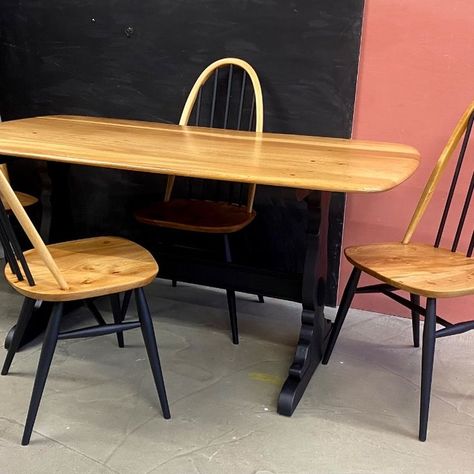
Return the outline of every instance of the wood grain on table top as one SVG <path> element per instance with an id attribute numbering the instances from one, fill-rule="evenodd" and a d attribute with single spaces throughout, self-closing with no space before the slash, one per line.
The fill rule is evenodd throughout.
<path id="1" fill-rule="evenodd" d="M 374 192 L 388 190 L 405 181 L 417 168 L 420 158 L 417 150 L 407 145 L 369 141 L 282 134 L 235 131 L 127 120 L 74 116 L 45 116 L 0 123 L 0 154 L 94 166 L 156 173 L 318 190 L 349 192 Z"/>

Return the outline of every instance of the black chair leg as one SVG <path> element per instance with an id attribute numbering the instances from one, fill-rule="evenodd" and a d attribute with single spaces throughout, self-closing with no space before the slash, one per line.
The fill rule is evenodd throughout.
<path id="1" fill-rule="evenodd" d="M 17 352 L 26 329 L 33 313 L 35 304 L 35 300 L 29 298 L 25 298 L 19 315 L 18 321 L 15 328 L 13 338 L 9 348 L 2 368 L 1 375 L 7 375 L 16 352 Z"/>
<path id="2" fill-rule="evenodd" d="M 354 296 L 359 280 L 361 274 L 361 270 L 355 267 L 354 267 L 345 288 L 337 314 L 331 330 L 329 340 L 322 360 L 322 364 L 327 364 L 332 353 L 337 339 Z"/>
<path id="3" fill-rule="evenodd" d="M 228 308 L 230 320 L 232 336 L 232 340 L 233 344 L 239 344 L 239 337 L 237 317 L 235 291 L 227 288 L 226 292 L 227 296 Z"/>
<path id="4" fill-rule="evenodd" d="M 132 290 L 131 290 L 124 292 L 124 296 L 121 308 L 121 321 L 123 322 L 126 316 L 129 306 L 132 293 Z"/>
<path id="5" fill-rule="evenodd" d="M 173 279 L 172 282 L 172 287 L 177 287 L 177 280 Z"/>
<path id="6" fill-rule="evenodd" d="M 98 324 L 102 326 L 106 325 L 106 323 L 102 316 L 100 312 L 92 300 L 88 299 L 82 301 L 91 313 Z"/>
<path id="7" fill-rule="evenodd" d="M 116 324 L 120 324 L 122 321 L 122 311 L 119 294 L 110 295 L 110 298 L 113 316 L 114 322 Z M 116 333 L 118 345 L 120 348 L 124 348 L 124 341 L 123 330 Z"/>
<path id="8" fill-rule="evenodd" d="M 30 440 L 34 424 L 38 410 L 51 363 L 55 349 L 57 341 L 63 309 L 63 303 L 56 303 L 53 307 L 43 343 L 36 374 L 29 408 L 21 445 L 28 445 Z"/>
<path id="9" fill-rule="evenodd" d="M 260 294 L 256 295 L 258 296 L 258 302 L 260 303 L 264 303 L 264 296 Z"/>
<path id="10" fill-rule="evenodd" d="M 140 323 L 144 341 L 146 348 L 157 391 L 159 396 L 162 412 L 165 419 L 170 419 L 170 412 L 165 387 L 158 351 L 153 325 L 143 287 L 135 290 L 135 295 Z"/>
<path id="11" fill-rule="evenodd" d="M 420 408 L 419 441 L 425 441 L 427 436 L 427 430 L 431 390 L 432 377 L 434 360 L 435 342 L 436 337 L 435 333 L 436 329 L 436 299 L 432 298 L 427 298 L 426 314 L 425 318 L 423 334 L 422 361 L 421 389 Z"/>
<path id="12" fill-rule="evenodd" d="M 232 340 L 233 344 L 239 344 L 238 324 L 237 319 L 236 299 L 235 295 L 235 291 L 232 289 L 226 289 L 227 298 L 229 315 L 231 327 L 232 336 Z M 232 263 L 232 256 L 230 248 L 229 236 L 226 233 L 224 236 L 224 241 L 225 259 L 226 263 Z"/>
<path id="13" fill-rule="evenodd" d="M 412 321 L 412 325 L 413 341 L 414 347 L 419 347 L 420 322 L 420 316 L 418 312 L 412 309 L 411 313 Z M 413 304 L 420 305 L 420 296 L 415 294 L 410 294 L 410 299 Z"/>

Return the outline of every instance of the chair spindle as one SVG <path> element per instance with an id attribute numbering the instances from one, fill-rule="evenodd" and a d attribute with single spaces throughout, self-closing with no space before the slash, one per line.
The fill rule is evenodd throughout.
<path id="1" fill-rule="evenodd" d="M 474 113 L 472 113 L 468 121 L 460 152 L 453 176 L 443 212 L 436 237 L 434 246 L 439 248 L 443 234 L 450 209 L 455 190 L 458 180 L 463 163 L 470 137 L 474 118 Z M 453 249 L 457 248 L 457 244 L 453 244 Z"/>
<path id="2" fill-rule="evenodd" d="M 219 71 L 217 68 L 214 75 L 213 89 L 212 96 L 211 114 L 210 117 L 210 122 L 209 127 L 213 127 L 214 126 L 214 122 L 215 110 L 217 98 L 217 91 L 218 79 Z"/>
<path id="3" fill-rule="evenodd" d="M 223 129 L 227 129 L 227 124 L 228 120 L 230 103 L 232 84 L 233 69 L 233 65 L 231 64 L 229 68 L 229 72 L 227 84 L 226 103 L 224 115 Z"/>

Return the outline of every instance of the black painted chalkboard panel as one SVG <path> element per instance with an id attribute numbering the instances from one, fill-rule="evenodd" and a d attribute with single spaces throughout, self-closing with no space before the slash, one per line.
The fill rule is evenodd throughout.
<path id="1" fill-rule="evenodd" d="M 60 0 L 49 2 L 42 0 L 2 0 L 0 7 L 0 112 L 3 120 L 45 114 L 81 114 L 176 122 L 187 94 L 199 72 L 210 62 L 223 56 L 236 56 L 248 60 L 259 73 L 264 91 L 265 130 L 272 131 L 346 137 L 351 133 L 363 0 L 336 2 L 332 0 L 294 1 L 260 0 L 143 0 L 139 2 L 122 0 Z M 130 215 L 137 204 L 162 195 L 163 178 L 115 171 L 57 165 L 51 167 L 55 197 L 53 202 L 54 238 L 61 238 L 110 232 L 141 238 L 144 231 L 138 227 Z M 297 202 L 293 190 L 260 186 L 256 199 L 257 219 L 251 227 L 234 240 L 239 262 L 290 273 L 301 273 L 304 254 L 305 203 Z M 337 278 L 344 202 L 343 196 L 337 196 L 333 209 L 331 262 L 332 302 Z M 18 179 L 28 185 L 28 171 L 33 165 L 24 163 Z"/>

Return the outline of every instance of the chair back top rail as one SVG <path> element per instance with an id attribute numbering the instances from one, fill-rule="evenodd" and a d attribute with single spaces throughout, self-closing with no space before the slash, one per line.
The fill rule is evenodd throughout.
<path id="1" fill-rule="evenodd" d="M 448 164 L 462 137 L 464 136 L 463 142 L 451 185 L 448 195 L 435 242 L 436 247 L 439 245 L 449 211 L 454 191 L 462 165 L 470 136 L 474 117 L 474 102 L 472 102 L 465 111 L 457 123 L 434 168 L 426 184 L 402 241 L 403 245 L 409 243 L 416 229 L 432 198 L 438 184 Z M 457 228 L 453 244 L 452 249 L 456 250 L 464 223 L 472 193 L 472 189 L 473 183 L 471 178 L 471 182 L 461 214 L 461 218 Z M 474 244 L 474 233 L 469 247 L 471 254 Z"/>
<path id="2" fill-rule="evenodd" d="M 0 194 L 11 210 L 14 214 L 33 246 L 36 250 L 46 266 L 53 276 L 61 289 L 66 290 L 70 288 L 63 276 L 51 254 L 42 239 L 11 187 L 7 179 L 3 173 L 0 173 Z"/>
<path id="3" fill-rule="evenodd" d="M 261 86 L 257 75 L 252 66 L 245 61 L 237 58 L 224 58 L 214 62 L 205 68 L 195 82 L 187 98 L 180 118 L 179 125 L 188 125 L 194 110 L 195 116 L 195 126 L 206 126 L 227 129 L 230 123 L 230 114 L 232 94 L 232 88 L 240 87 L 240 91 L 237 90 L 237 120 L 232 129 L 241 130 L 245 129 L 249 131 L 253 129 L 257 132 L 263 132 L 263 98 Z M 210 93 L 210 109 L 207 123 L 203 124 L 203 88 L 213 75 Z M 256 184 L 251 183 L 248 187 L 246 206 L 247 212 L 252 212 L 256 189 Z M 247 77 L 251 81 L 251 102 L 248 115 L 248 123 L 244 123 L 243 113 L 246 101 L 246 91 L 248 84 Z M 170 200 L 176 176 L 170 175 L 167 181 L 164 200 L 166 202 Z M 222 95 L 225 100 L 221 121 L 216 125 L 216 105 Z M 219 82 L 219 72 L 228 67 L 227 76 L 222 77 L 224 88 L 218 88 Z M 231 202 L 235 194 L 231 183 L 228 190 L 228 198 Z M 237 192 L 239 202 L 243 192 L 243 185 L 240 183 L 240 188 Z M 240 81 L 233 67 L 239 68 L 242 72 Z M 192 196 L 192 183 L 188 181 L 188 194 Z M 219 189 L 218 183 L 213 189 Z"/>
<path id="4" fill-rule="evenodd" d="M 263 98 L 261 86 L 256 72 L 252 66 L 247 62 L 237 58 L 223 58 L 212 63 L 203 70 L 194 84 L 187 98 L 179 121 L 179 125 L 187 125 L 194 107 L 197 98 L 202 87 L 213 73 L 215 74 L 220 67 L 234 65 L 240 67 L 248 76 L 252 82 L 255 100 L 255 107 L 257 111 L 256 116 L 255 131 L 259 132 L 263 132 L 263 113 L 258 113 L 258 111 L 263 111 Z M 228 116 L 230 92 L 231 88 L 227 86 L 226 109 L 226 117 Z M 242 95 L 245 91 L 245 87 L 241 87 L 241 104 L 243 100 Z M 227 85 L 231 85 L 232 77 L 230 72 Z M 214 80 L 214 91 L 217 86 L 217 73 Z M 213 97 L 214 105 L 216 98 L 214 93 Z M 243 83 L 247 79 L 244 74 Z M 240 125 L 240 120 L 237 121 Z"/>

